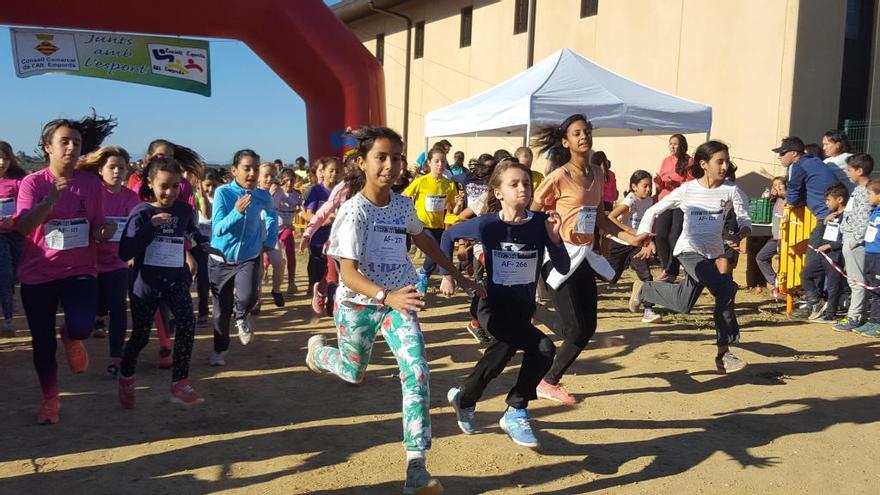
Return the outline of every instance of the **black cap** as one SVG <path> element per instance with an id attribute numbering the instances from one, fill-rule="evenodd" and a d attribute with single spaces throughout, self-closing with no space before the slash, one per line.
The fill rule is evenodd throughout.
<path id="1" fill-rule="evenodd" d="M 771 150 L 773 152 L 781 155 L 785 153 L 790 151 L 794 151 L 802 154 L 805 150 L 805 146 L 802 140 L 798 137 L 791 136 L 782 139 L 781 146 L 778 147 Z"/>

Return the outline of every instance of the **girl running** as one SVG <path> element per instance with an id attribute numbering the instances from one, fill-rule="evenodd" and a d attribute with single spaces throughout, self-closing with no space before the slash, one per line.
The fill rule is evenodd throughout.
<path id="1" fill-rule="evenodd" d="M 542 153 L 549 151 L 563 164 L 547 176 L 535 193 L 532 209 L 536 211 L 557 211 L 561 217 L 560 233 L 571 258 L 571 267 L 565 275 L 553 268 L 552 261 L 544 270 L 551 299 L 560 315 L 561 323 L 553 329 L 564 341 L 556 355 L 552 367 L 538 386 L 537 396 L 573 406 L 577 400 L 559 384 L 563 375 L 580 354 L 595 332 L 597 323 L 597 300 L 596 275 L 589 261 L 593 256 L 592 249 L 596 224 L 602 231 L 639 246 L 650 234 L 635 236 L 621 229 L 606 216 L 602 202 L 604 174 L 600 168 L 589 163 L 589 157 L 592 146 L 592 126 L 582 114 L 569 116 L 560 126 L 546 129 L 538 139 Z"/>
<path id="2" fill-rule="evenodd" d="M 638 170 L 631 176 L 629 185 L 630 191 L 618 206 L 613 209 L 608 215 L 610 220 L 616 224 L 622 229 L 635 235 L 636 230 L 645 213 L 653 204 L 651 196 L 652 182 L 650 173 L 643 170 Z M 630 312 L 638 312 L 639 305 L 638 293 L 643 282 L 653 280 L 650 268 L 647 261 L 636 256 L 639 252 L 638 248 L 613 240 L 608 257 L 609 262 L 616 273 L 610 283 L 615 283 L 619 280 L 627 266 L 632 267 L 638 278 L 633 284 L 629 305 Z M 646 305 L 641 322 L 650 323 L 660 320 L 661 316 L 654 312 L 650 305 Z"/>
<path id="3" fill-rule="evenodd" d="M 337 329 L 338 347 L 326 346 L 323 335 L 315 335 L 308 340 L 307 366 L 314 372 L 330 372 L 347 382 L 356 384 L 363 381 L 374 341 L 380 331 L 394 354 L 399 367 L 403 400 L 404 445 L 408 461 L 404 494 L 434 495 L 444 493 L 441 484 L 429 474 L 425 466 L 425 452 L 431 446 L 431 429 L 429 415 L 429 374 L 424 351 L 425 345 L 416 314 L 424 306 L 423 295 L 413 286 L 417 278 L 406 249 L 406 235 L 412 235 L 414 243 L 450 271 L 465 289 L 483 292 L 482 288 L 462 276 L 424 230 L 409 199 L 390 192 L 400 170 L 400 157 L 403 144 L 400 136 L 388 128 L 363 128 L 357 133 L 358 151 L 357 165 L 365 172 L 366 183 L 363 189 L 340 207 L 334 224 L 329 253 L 341 264 L 341 280 L 337 292 L 335 318 Z"/>
<path id="4" fill-rule="evenodd" d="M 174 159 L 185 173 L 193 177 L 200 177 L 203 161 L 197 152 L 191 149 L 163 139 L 158 139 L 149 143 L 144 160 L 145 165 L 152 157 L 164 157 Z M 171 319 L 172 312 L 164 302 L 160 302 L 157 312 L 155 322 L 159 339 L 159 367 L 166 369 L 172 367 L 172 352 L 169 328 L 173 331 L 174 325 Z M 193 188 L 191 183 L 184 176 L 180 183 L 180 190 L 177 200 L 186 203 L 195 211 L 197 210 Z M 129 178 L 129 189 L 138 192 L 142 187 L 146 166 L 138 173 Z M 195 250 L 195 256 L 187 250 L 186 257 L 186 263 L 195 270 L 199 263 L 198 259 L 208 255 Z M 207 315 L 207 297 L 204 303 L 199 300 L 200 315 Z"/>
<path id="5" fill-rule="evenodd" d="M 222 184 L 219 174 L 215 169 L 206 169 L 204 176 L 200 182 L 196 192 L 198 226 L 202 235 L 210 239 L 211 235 L 211 222 L 215 189 Z M 192 253 L 197 262 L 196 282 L 198 299 L 198 318 L 196 322 L 197 327 L 208 327 L 209 302 L 210 298 L 210 284 L 208 270 L 208 250 L 194 249 Z"/>
<path id="6" fill-rule="evenodd" d="M 90 336 L 95 322 L 98 294 L 95 241 L 107 240 L 113 236 L 117 224 L 105 221 L 102 204 L 101 181 L 93 174 L 76 171 L 75 166 L 79 157 L 95 150 L 115 126 L 114 121 L 93 116 L 77 121 L 62 119 L 53 120 L 44 126 L 40 140 L 47 167 L 22 179 L 17 199 L 15 227 L 25 238 L 19 270 L 22 303 L 31 333 L 34 361 L 43 395 L 37 419 L 40 424 L 59 422 L 60 403 L 57 377 L 55 316 L 60 302 L 64 312 L 64 324 L 60 332 L 71 371 L 81 373 L 88 367 L 88 355 L 81 341 Z"/>
<path id="7" fill-rule="evenodd" d="M 668 145 L 670 155 L 663 160 L 659 173 L 654 178 L 658 193 L 658 200 L 662 200 L 667 195 L 692 178 L 688 172 L 694 160 L 687 154 L 688 146 L 686 138 L 680 134 L 674 134 L 669 138 Z M 655 241 L 657 248 L 657 254 L 660 260 L 663 271 L 657 280 L 667 282 L 674 282 L 680 272 L 680 265 L 678 261 L 672 254 L 682 230 L 682 211 L 677 209 L 668 210 L 657 220 Z"/>
<path id="8" fill-rule="evenodd" d="M 16 202 L 21 181 L 27 174 L 18 163 L 10 144 L 4 141 L 0 141 L 0 304 L 2 308 L 4 320 L 3 326 L 0 330 L 0 336 L 10 338 L 16 335 L 13 323 L 14 303 L 14 287 L 16 280 L 16 271 L 22 254 L 23 238 L 15 229 L 13 220 L 16 213 Z"/>
<path id="9" fill-rule="evenodd" d="M 273 198 L 279 221 L 279 243 L 284 250 L 287 266 L 287 294 L 291 295 L 296 293 L 295 275 L 296 269 L 296 247 L 295 240 L 294 219 L 301 208 L 303 202 L 301 194 L 296 189 L 296 177 L 293 170 L 287 168 L 282 170 L 281 175 L 280 187 Z"/>
<path id="10" fill-rule="evenodd" d="M 517 382 L 507 395 L 508 407 L 500 421 L 500 426 L 516 444 L 537 448 L 538 442 L 531 429 L 527 409 L 529 401 L 536 399 L 536 388 L 553 363 L 555 347 L 551 340 L 531 323 L 535 308 L 536 285 L 546 248 L 553 264 L 560 273 L 567 273 L 570 259 L 558 233 L 562 219 L 555 211 L 530 213 L 532 176 L 528 167 L 510 160 L 500 162 L 490 180 L 488 213 L 452 227 L 443 233 L 441 246 L 447 258 L 451 257 L 454 240 L 465 238 L 481 242 L 486 253 L 487 289 L 488 297 L 478 301 L 477 314 L 482 326 L 495 338 L 462 385 L 449 390 L 447 398 L 457 414 L 459 428 L 468 435 L 475 432 L 473 420 L 476 404 L 489 382 L 499 375 L 516 352 L 522 350 L 524 355 Z M 450 297 L 455 289 L 452 276 L 444 274 L 441 284 L 441 293 Z"/>
<path id="11" fill-rule="evenodd" d="M 130 157 L 125 149 L 108 145 L 91 154 L 79 164 L 78 169 L 98 175 L 102 180 L 101 193 L 103 212 L 106 221 L 115 223 L 117 227 L 113 237 L 97 244 L 97 259 L 99 299 L 98 306 L 105 313 L 109 313 L 109 352 L 111 361 L 107 367 L 107 372 L 115 378 L 119 372 L 128 319 L 127 313 L 128 307 L 126 297 L 129 287 L 129 267 L 127 262 L 122 260 L 119 255 L 119 243 L 130 213 L 141 202 L 136 193 L 122 186 Z"/>
<path id="12" fill-rule="evenodd" d="M 284 261 L 278 243 L 278 238 L 272 239 L 267 237 L 265 241 L 267 244 L 271 242 L 273 247 L 265 251 L 263 265 L 263 270 L 267 271 L 270 264 L 272 268 L 272 286 L 271 293 L 275 307 L 284 307 L 285 301 L 281 289 L 281 285 L 284 279 Z M 269 194 L 272 199 L 273 205 L 276 210 L 275 222 L 278 226 L 278 220 L 277 209 L 279 202 L 275 195 L 281 192 L 279 187 L 275 182 L 275 166 L 271 163 L 263 163 L 260 167 L 258 182 L 258 187 Z M 258 296 L 257 309 L 261 306 Z M 266 218 L 266 213 L 264 212 L 262 217 Z M 262 293 L 262 287 L 259 292 Z"/>
<path id="13" fill-rule="evenodd" d="M 428 173 L 413 180 L 402 194 L 412 198 L 420 221 L 424 224 L 426 232 L 435 240 L 435 244 L 439 244 L 445 225 L 445 217 L 448 212 L 455 214 L 456 187 L 452 181 L 443 177 L 443 173 L 446 168 L 446 151 L 442 148 L 433 148 L 427 154 Z M 426 254 L 424 263 L 418 274 L 419 278 L 417 286 L 420 293 L 426 293 L 430 277 L 436 266 L 434 260 Z"/>
<path id="14" fill-rule="evenodd" d="M 679 208 L 684 212 L 683 230 L 674 251 L 687 275 L 680 283 L 645 282 L 641 290 L 641 302 L 663 306 L 680 313 L 689 313 L 706 286 L 715 298 L 714 318 L 718 351 L 715 359 L 718 370 L 726 374 L 743 369 L 747 364 L 729 351 L 729 345 L 739 341 L 739 328 L 734 308 L 737 286 L 730 274 L 721 274 L 715 260 L 724 253 L 725 244 L 722 235 L 727 212 L 733 208 L 739 227 L 738 238 L 746 238 L 751 232 L 751 223 L 747 209 L 748 199 L 744 192 L 725 178 L 730 163 L 728 146 L 718 141 L 709 141 L 699 146 L 694 155 L 691 173 L 696 179 L 685 183 L 647 210 L 638 228 L 639 233 L 649 233 L 659 216 L 670 209 Z M 652 254 L 655 248 L 652 242 L 639 253 L 646 258 Z"/>
<path id="15" fill-rule="evenodd" d="M 188 378 L 195 328 L 190 290 L 193 275 L 185 262 L 185 238 L 194 239 L 202 250 L 209 240 L 198 231 L 192 209 L 185 203 L 177 201 L 183 170 L 173 159 L 156 156 L 147 162 L 139 195 L 144 202 L 134 208 L 127 221 L 119 246 L 119 256 L 124 260 L 134 260 L 133 271 L 134 281 L 130 297 L 132 320 L 132 332 L 123 352 L 118 383 L 118 398 L 123 408 L 130 409 L 135 406 L 135 374 L 138 355 L 148 342 L 153 318 L 160 301 L 164 301 L 174 316 L 175 332 L 170 397 L 173 402 L 189 405 L 200 403 L 204 400 L 189 383 Z"/>
<path id="16" fill-rule="evenodd" d="M 327 289 L 323 283 L 327 268 L 327 260 L 323 250 L 330 234 L 333 219 L 329 216 L 309 238 L 309 248 L 310 252 L 307 270 L 309 283 L 306 296 L 313 297 L 313 308 L 319 303 L 316 313 L 323 307 Z M 321 158 L 315 168 L 316 177 L 320 177 L 321 182 L 314 185 L 310 190 L 305 200 L 303 218 L 309 222 L 323 204 L 329 199 L 330 193 L 336 184 L 338 179 L 339 161 L 334 158 Z"/>
<path id="17" fill-rule="evenodd" d="M 257 187 L 260 158 L 253 150 L 245 149 L 235 152 L 231 169 L 234 179 L 231 183 L 220 187 L 215 190 L 212 223 L 211 252 L 208 267 L 213 300 L 214 338 L 214 352 L 210 359 L 211 366 L 223 366 L 230 341 L 230 318 L 234 319 L 240 342 L 244 345 L 248 345 L 254 336 L 247 316 L 257 303 L 261 274 L 261 254 L 275 247 L 278 235 L 275 210 L 270 195 Z M 265 211 L 265 226 L 262 215 Z"/>

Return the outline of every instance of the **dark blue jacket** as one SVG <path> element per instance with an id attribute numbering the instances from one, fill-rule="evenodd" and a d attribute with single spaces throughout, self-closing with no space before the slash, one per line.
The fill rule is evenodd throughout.
<path id="1" fill-rule="evenodd" d="M 839 182 L 830 166 L 812 155 L 803 155 L 798 161 L 790 165 L 786 196 L 787 204 L 794 206 L 805 205 L 821 222 L 830 213 L 825 204 L 825 191 L 831 186 Z"/>

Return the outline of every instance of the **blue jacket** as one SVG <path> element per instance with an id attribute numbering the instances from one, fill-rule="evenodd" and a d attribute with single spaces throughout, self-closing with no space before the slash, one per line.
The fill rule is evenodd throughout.
<path id="1" fill-rule="evenodd" d="M 790 165 L 789 176 L 787 184 L 786 200 L 789 205 L 796 206 L 805 205 L 821 222 L 830 213 L 825 204 L 825 191 L 831 186 L 839 182 L 830 166 L 812 155 L 804 155 L 796 162 Z"/>
<path id="2" fill-rule="evenodd" d="M 211 248 L 222 252 L 228 262 L 244 261 L 258 256 L 264 248 L 275 248 L 278 237 L 277 217 L 272 199 L 267 191 L 259 189 L 246 190 L 234 182 L 216 188 L 213 207 Z M 244 214 L 240 213 L 235 207 L 236 201 L 245 194 L 250 194 L 252 199 Z M 263 219 L 261 215 L 262 211 L 266 212 L 265 222 L 266 232 L 265 239 L 263 233 Z"/>

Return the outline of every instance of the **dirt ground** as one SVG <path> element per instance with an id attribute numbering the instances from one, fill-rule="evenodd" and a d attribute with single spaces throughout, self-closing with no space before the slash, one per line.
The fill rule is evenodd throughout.
<path id="1" fill-rule="evenodd" d="M 434 442 L 427 465 L 452 495 L 625 493 L 629 494 L 878 493 L 880 449 L 880 381 L 876 373 L 880 341 L 834 332 L 826 325 L 789 322 L 781 315 L 782 305 L 742 291 L 737 299 L 743 339 L 736 353 L 750 363 L 744 371 L 726 377 L 715 372 L 711 299 L 705 295 L 691 316 L 667 316 L 662 324 L 646 325 L 626 310 L 630 279 L 614 287 L 601 283 L 599 332 L 563 382 L 582 402 L 571 408 L 536 400 L 530 408 L 541 447 L 535 451 L 514 445 L 497 426 L 506 392 L 514 380 L 519 358 L 489 388 L 477 411 L 478 434 L 461 435 L 444 395 L 463 378 L 482 351 L 466 331 L 466 300 L 462 295 L 450 300 L 428 295 L 429 309 L 421 315 L 431 371 Z M 124 411 L 117 404 L 115 381 L 105 374 L 107 340 L 87 341 L 93 364 L 85 374 L 72 376 L 59 349 L 62 398 L 61 423 L 50 427 L 34 424 L 39 392 L 23 317 L 16 317 L 20 338 L 0 340 L 0 371 L 3 380 L 0 414 L 0 494 L 201 494 L 206 493 L 348 495 L 400 493 L 405 467 L 401 444 L 400 393 L 394 360 L 384 343 L 377 343 L 365 383 L 352 387 L 331 376 L 311 374 L 304 365 L 306 339 L 316 332 L 335 334 L 329 317 L 314 321 L 303 292 L 280 310 L 264 299 L 263 312 L 255 321 L 256 339 L 244 348 L 234 338 L 225 369 L 208 367 L 212 332 L 199 328 L 191 373 L 192 383 L 206 398 L 205 404 L 190 409 L 168 402 L 169 371 L 156 368 L 156 340 L 144 350 L 138 373 L 138 406 Z"/>

